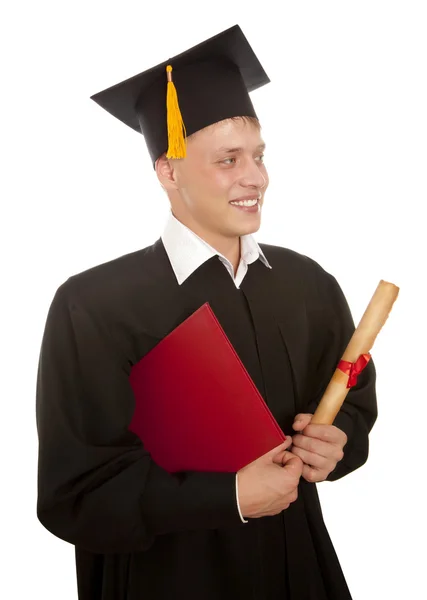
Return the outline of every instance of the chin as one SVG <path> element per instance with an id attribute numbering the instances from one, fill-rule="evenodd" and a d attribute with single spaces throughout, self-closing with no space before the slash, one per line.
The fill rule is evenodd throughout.
<path id="1" fill-rule="evenodd" d="M 238 228 L 238 233 L 236 230 L 236 234 L 240 236 L 245 235 L 247 235 L 255 233 L 260 229 L 261 223 L 259 218 L 257 221 L 251 224 L 241 225 L 242 226 Z"/>

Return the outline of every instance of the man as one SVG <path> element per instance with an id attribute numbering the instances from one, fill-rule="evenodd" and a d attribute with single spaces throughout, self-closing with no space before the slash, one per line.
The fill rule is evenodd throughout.
<path id="1" fill-rule="evenodd" d="M 70 277 L 58 288 L 50 308 L 41 347 L 37 385 L 37 419 L 40 444 L 38 518 L 54 535 L 75 545 L 80 600 L 242 599 L 265 600 L 345 600 L 351 597 L 323 520 L 315 482 L 337 480 L 361 466 L 368 457 L 368 435 L 377 417 L 374 364 L 370 362 L 350 392 L 333 425 L 310 424 L 310 419 L 354 329 L 349 308 L 335 279 L 311 259 L 284 248 L 256 243 L 251 234 L 258 230 L 268 182 L 261 131 L 248 92 L 269 80 L 237 25 L 167 62 L 94 96 L 94 100 L 126 124 L 143 133 L 158 178 L 169 199 L 172 209 L 162 237 L 150 246 Z M 288 440 L 236 473 L 188 472 L 169 475 L 154 462 L 138 437 L 128 430 L 135 404 L 128 377 L 132 366 L 203 303 L 208 302 Z"/>

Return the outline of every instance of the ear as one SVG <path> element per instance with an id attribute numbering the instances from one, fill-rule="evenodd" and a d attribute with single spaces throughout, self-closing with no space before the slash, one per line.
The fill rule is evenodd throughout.
<path id="1" fill-rule="evenodd" d="M 178 186 L 177 183 L 177 174 L 176 169 L 174 163 L 175 161 L 166 158 L 166 154 L 162 154 L 156 161 L 155 164 L 155 168 L 157 176 L 163 188 L 167 191 L 176 190 Z"/>

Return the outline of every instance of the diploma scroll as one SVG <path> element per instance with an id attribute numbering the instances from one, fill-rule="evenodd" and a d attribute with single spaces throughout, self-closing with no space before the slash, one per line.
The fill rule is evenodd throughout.
<path id="1" fill-rule="evenodd" d="M 332 424 L 342 405 L 350 389 L 357 381 L 357 376 L 363 369 L 369 361 L 370 357 L 369 353 L 379 333 L 387 319 L 399 292 L 399 288 L 391 283 L 381 280 L 356 329 L 326 389 L 312 418 L 311 423 Z"/>

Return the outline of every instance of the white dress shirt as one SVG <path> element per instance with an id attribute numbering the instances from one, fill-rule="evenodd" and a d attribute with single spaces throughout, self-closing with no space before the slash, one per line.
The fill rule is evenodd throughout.
<path id="1" fill-rule="evenodd" d="M 240 237 L 240 260 L 235 277 L 233 266 L 230 261 L 177 219 L 170 210 L 163 234 L 161 238 L 177 280 L 180 285 L 199 267 L 212 257 L 217 255 L 226 268 L 238 289 L 248 270 L 248 265 L 254 262 L 259 258 L 268 268 L 272 268 L 255 239 L 249 234 Z M 236 473 L 236 495 L 237 505 L 240 517 L 244 523 L 249 522 L 243 518 L 239 504 L 238 489 L 238 479 Z"/>

